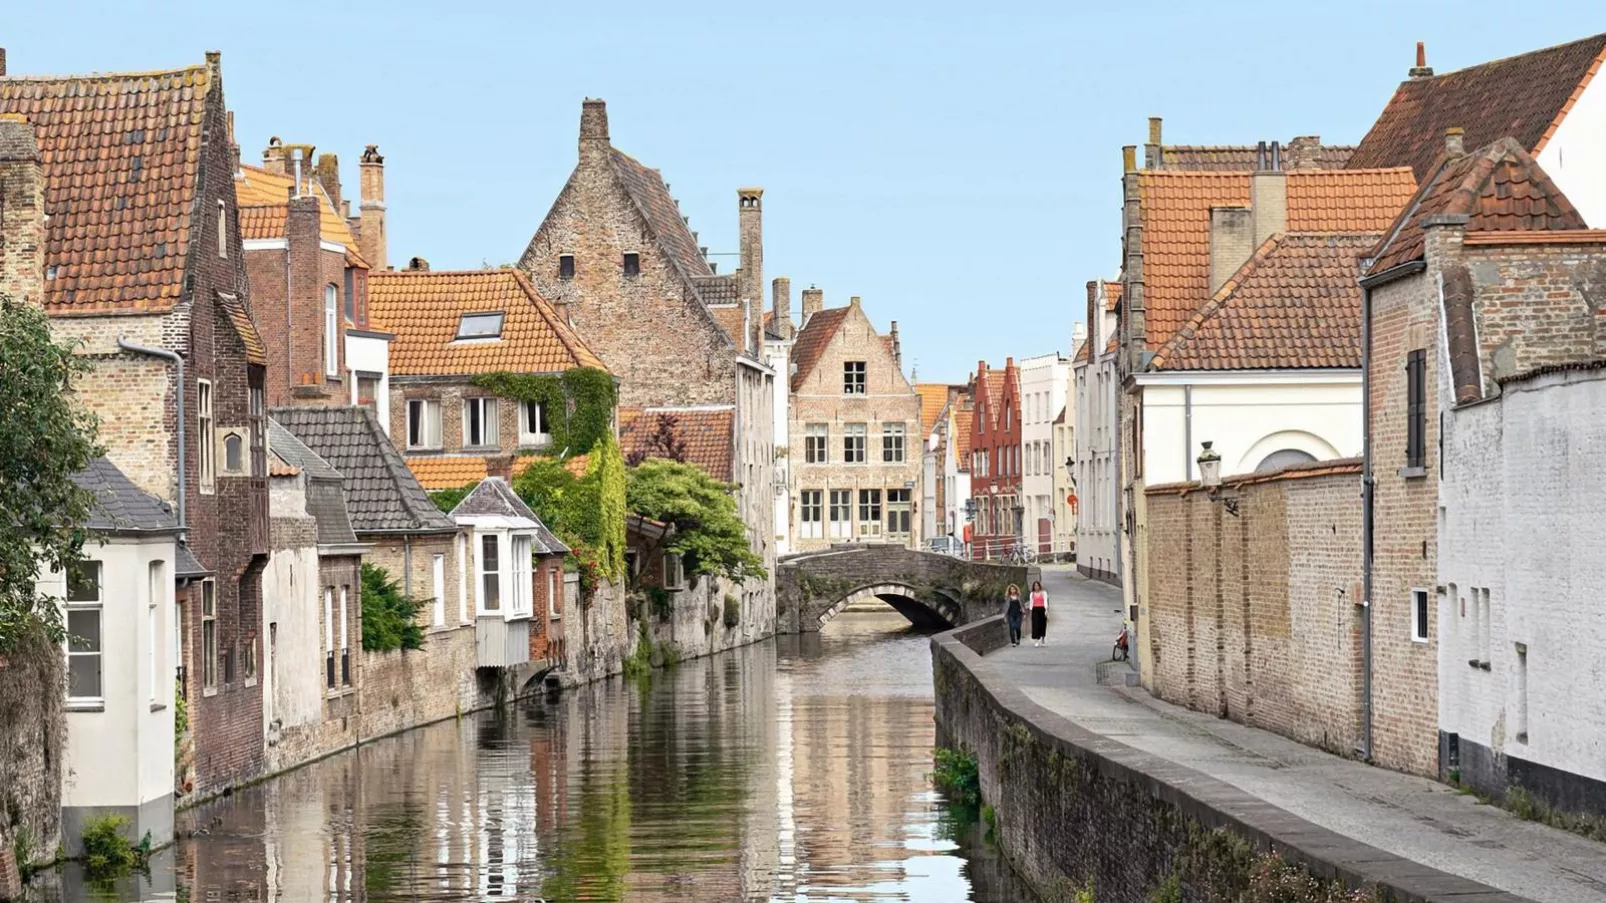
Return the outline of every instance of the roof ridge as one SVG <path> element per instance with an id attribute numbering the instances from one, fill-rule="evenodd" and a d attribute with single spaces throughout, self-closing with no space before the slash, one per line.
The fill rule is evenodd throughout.
<path id="1" fill-rule="evenodd" d="M 1599 42 L 1606 48 L 1606 32 L 1591 35 L 1489 60 L 1418 79 L 1407 79 L 1405 83 L 1420 81 L 1434 81 L 1476 69 L 1498 65 L 1548 52 L 1591 42 Z"/>
<path id="2" fill-rule="evenodd" d="M 425 526 L 430 519 L 429 514 L 444 516 L 429 498 L 388 435 L 382 428 L 375 413 L 365 405 L 344 406 L 355 412 L 378 446 L 379 453 L 393 481 L 397 483 L 397 489 L 402 505 L 418 526 Z M 416 507 L 418 500 L 410 498 L 404 487 L 405 481 L 411 481 L 423 494 L 424 501 L 429 503 L 427 512 Z"/>
<path id="3" fill-rule="evenodd" d="M 431 269 L 425 270 L 392 269 L 379 271 L 372 273 L 369 278 L 399 276 L 419 277 L 426 276 L 500 275 L 510 272 L 519 272 L 516 266 L 499 266 L 494 268 L 479 268 L 444 270 Z"/>
<path id="4" fill-rule="evenodd" d="M 522 272 L 515 268 L 510 268 L 516 281 L 526 293 L 539 316 L 545 320 L 576 366 L 583 366 L 580 356 L 574 344 L 581 339 L 570 327 L 559 318 L 556 311 Z M 586 350 L 599 360 L 598 356 L 587 347 Z"/>
<path id="5" fill-rule="evenodd" d="M 209 63 L 204 62 L 175 69 L 157 69 L 126 72 L 94 72 L 78 74 L 46 75 L 10 75 L 0 76 L 0 82 L 16 83 L 103 80 L 120 80 L 132 78 L 145 78 L 184 74 L 192 72 L 208 73 Z"/>

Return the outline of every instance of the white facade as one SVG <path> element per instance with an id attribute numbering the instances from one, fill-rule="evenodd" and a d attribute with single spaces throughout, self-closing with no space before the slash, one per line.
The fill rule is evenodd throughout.
<path id="1" fill-rule="evenodd" d="M 1076 533 L 1077 568 L 1084 574 L 1110 580 L 1119 579 L 1118 548 L 1120 526 L 1117 473 L 1117 439 L 1119 415 L 1115 353 L 1104 351 L 1117 326 L 1115 314 L 1106 302 L 1102 280 L 1093 306 L 1098 322 L 1089 326 L 1087 358 L 1073 364 L 1075 430 L 1075 492 L 1078 498 Z"/>
<path id="2" fill-rule="evenodd" d="M 40 582 L 42 592 L 64 600 L 66 628 L 75 639 L 68 644 L 67 738 L 62 795 L 64 832 L 69 852 L 76 852 L 85 821 L 111 813 L 129 818 L 129 833 L 137 839 L 149 832 L 153 844 L 165 844 L 173 839 L 174 748 L 177 642 L 174 571 L 177 549 L 173 533 L 105 537 L 103 544 L 86 543 L 85 579 L 69 585 L 64 574 L 47 574 Z"/>
<path id="3" fill-rule="evenodd" d="M 367 380 L 376 378 L 377 393 L 373 396 L 373 405 L 380 425 L 388 433 L 390 426 L 390 371 L 388 359 L 388 348 L 390 340 L 385 333 L 362 330 L 348 329 L 346 333 L 346 361 L 349 371 L 350 403 L 355 405 L 364 403 L 359 393 L 362 387 L 368 385 Z"/>
<path id="4" fill-rule="evenodd" d="M 966 514 L 967 504 L 971 497 L 971 486 L 968 456 L 961 454 L 959 436 L 961 430 L 968 430 L 968 421 L 962 423 L 950 404 L 945 411 L 943 423 L 951 440 L 947 442 L 940 470 L 945 483 L 944 492 L 945 519 L 955 537 L 961 541 L 965 539 Z"/>
<path id="5" fill-rule="evenodd" d="M 1135 379 L 1142 390 L 1144 483 L 1149 486 L 1195 479 L 1202 441 L 1210 441 L 1221 458 L 1223 476 L 1279 467 L 1298 462 L 1360 456 L 1363 442 L 1361 375 L 1359 370 L 1274 371 L 1191 371 L 1141 373 Z"/>
<path id="6" fill-rule="evenodd" d="M 1040 554 L 1054 553 L 1053 539 L 1056 532 L 1055 471 L 1062 467 L 1054 458 L 1054 422 L 1066 403 L 1066 390 L 1070 367 L 1066 357 L 1058 352 L 1024 359 L 1018 363 L 1019 379 L 1021 431 L 1020 472 L 1022 485 L 1020 503 L 1024 507 L 1023 528 L 1026 543 L 1035 543 Z"/>
<path id="7" fill-rule="evenodd" d="M 790 366 L 791 340 L 766 339 L 764 346 L 764 362 L 776 376 L 771 381 L 773 393 L 773 429 L 775 501 L 773 545 L 777 556 L 786 555 L 792 552 L 790 519 L 793 508 L 792 503 L 791 467 L 787 453 L 790 447 L 789 430 L 790 406 Z"/>
<path id="8" fill-rule="evenodd" d="M 1462 779 L 1476 788 L 1501 790 L 1520 779 L 1518 771 L 1531 764 L 1583 778 L 1599 794 L 1606 781 L 1606 673 L 1599 665 L 1606 637 L 1606 611 L 1600 604 L 1600 588 L 1606 573 L 1606 526 L 1598 502 L 1606 493 L 1606 374 L 1591 371 L 1555 373 L 1508 385 L 1496 400 L 1449 410 L 1448 380 L 1441 379 L 1440 409 L 1444 415 L 1437 586 L 1421 588 L 1437 594 L 1438 688 L 1440 730 L 1459 737 Z M 1419 625 L 1406 623 L 1374 626 L 1405 634 Z M 1547 784 L 1560 791 L 1567 778 L 1552 775 Z M 1439 373 L 1448 372 L 1441 349 Z"/>
<path id="9" fill-rule="evenodd" d="M 945 421 L 940 416 L 932 429 L 924 438 L 922 446 L 921 493 L 920 503 L 922 534 L 928 542 L 938 535 L 939 512 L 937 502 L 937 486 L 940 478 L 941 466 L 939 455 L 945 433 Z"/>
<path id="10" fill-rule="evenodd" d="M 1592 228 L 1606 223 L 1606 168 L 1600 164 L 1606 157 L 1606 80 L 1596 77 L 1590 79 L 1536 157 L 1538 163 L 1574 205 Z"/>

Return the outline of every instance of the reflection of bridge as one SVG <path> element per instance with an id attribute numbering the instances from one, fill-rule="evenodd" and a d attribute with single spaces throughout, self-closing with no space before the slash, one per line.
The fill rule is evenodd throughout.
<path id="1" fill-rule="evenodd" d="M 1036 568 L 970 561 L 890 544 L 853 543 L 834 546 L 828 551 L 801 554 L 782 559 L 776 569 L 778 633 L 814 632 L 849 605 L 871 599 L 884 601 L 917 625 L 953 627 L 1000 612 L 1005 590 L 1010 583 L 1019 584 L 1024 592 L 1036 575 Z"/>

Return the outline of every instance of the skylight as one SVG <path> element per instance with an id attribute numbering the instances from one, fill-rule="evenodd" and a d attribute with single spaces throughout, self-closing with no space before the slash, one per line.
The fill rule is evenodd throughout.
<path id="1" fill-rule="evenodd" d="M 475 339 L 489 339 L 500 338 L 502 330 L 504 316 L 503 312 L 493 312 L 491 313 L 481 313 L 463 314 L 460 319 L 459 327 L 456 336 L 456 340 Z"/>

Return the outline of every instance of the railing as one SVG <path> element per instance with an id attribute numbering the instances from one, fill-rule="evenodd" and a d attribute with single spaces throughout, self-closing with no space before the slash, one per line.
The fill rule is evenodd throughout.
<path id="1" fill-rule="evenodd" d="M 973 541 L 966 546 L 964 557 L 974 560 L 1006 561 L 1016 563 L 1031 564 L 1069 559 L 1075 552 L 1075 542 L 1071 540 L 1048 543 L 1024 541 L 1019 537 L 985 537 Z"/>

